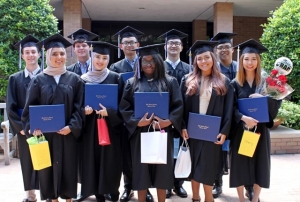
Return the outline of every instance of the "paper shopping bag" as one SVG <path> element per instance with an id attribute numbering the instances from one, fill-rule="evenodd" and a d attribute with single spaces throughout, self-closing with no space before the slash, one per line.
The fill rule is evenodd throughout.
<path id="1" fill-rule="evenodd" d="M 167 164 L 167 133 L 163 131 L 159 131 L 149 132 L 149 128 L 147 132 L 142 132 L 141 135 L 141 163 L 154 164 Z M 152 124 L 148 127 L 150 128 Z"/>
<path id="2" fill-rule="evenodd" d="M 185 139 L 180 147 L 175 166 L 174 172 L 175 178 L 186 178 L 190 175 L 191 169 L 191 161 L 190 150 L 189 146 L 186 139 Z M 185 147 L 184 145 L 185 142 Z"/>
<path id="3" fill-rule="evenodd" d="M 101 117 L 97 119 L 98 135 L 98 139 L 99 145 L 106 146 L 104 145 L 109 145 L 111 144 L 110 139 L 109 133 L 108 131 L 108 127 L 106 121 L 103 117 Z"/>
<path id="4" fill-rule="evenodd" d="M 29 144 L 30 153 L 33 166 L 34 170 L 41 170 L 43 169 L 51 166 L 51 162 L 49 146 L 48 141 L 44 140 L 46 141 L 39 142 L 36 144 L 32 144 L 34 145 Z"/>
<path id="5" fill-rule="evenodd" d="M 253 157 L 253 155 L 257 146 L 260 136 L 261 135 L 254 132 L 256 131 L 252 132 L 248 130 L 244 130 L 244 131 L 238 152 L 239 154 L 244 155 L 249 157 Z"/>

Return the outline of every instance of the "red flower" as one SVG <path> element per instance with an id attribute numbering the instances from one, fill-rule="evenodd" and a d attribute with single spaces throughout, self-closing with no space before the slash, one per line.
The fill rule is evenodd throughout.
<path id="1" fill-rule="evenodd" d="M 287 81 L 287 79 L 285 75 L 280 75 L 279 74 L 278 79 L 282 84 L 285 84 Z"/>
<path id="2" fill-rule="evenodd" d="M 274 76 L 276 76 L 278 72 L 278 70 L 274 69 L 272 71 L 271 69 L 271 74 Z"/>
<path id="3" fill-rule="evenodd" d="M 276 86 L 276 81 L 272 80 L 271 82 L 270 80 L 269 86 Z"/>
<path id="4" fill-rule="evenodd" d="M 283 93 L 284 91 L 285 93 L 285 87 L 283 86 L 281 87 L 279 87 L 279 92 Z"/>
<path id="5" fill-rule="evenodd" d="M 267 76 L 266 82 L 269 84 L 273 79 L 269 76 L 268 78 Z"/>

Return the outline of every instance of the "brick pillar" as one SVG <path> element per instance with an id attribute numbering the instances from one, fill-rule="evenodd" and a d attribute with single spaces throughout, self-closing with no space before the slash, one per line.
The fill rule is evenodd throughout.
<path id="1" fill-rule="evenodd" d="M 82 4 L 81 0 L 64 0 L 63 3 L 63 23 L 64 37 L 66 37 L 78 29 L 82 28 Z M 73 58 L 71 58 L 71 48 L 68 48 L 67 51 L 67 65 L 69 65 L 77 61 L 76 56 L 75 58 L 73 53 Z"/>
<path id="2" fill-rule="evenodd" d="M 86 30 L 91 31 L 91 19 L 89 18 L 83 18 L 82 21 L 82 28 Z"/>
<path id="3" fill-rule="evenodd" d="M 214 4 L 214 35 L 215 35 L 219 32 L 233 32 L 233 3 L 224 3 L 218 2 Z"/>
<path id="4" fill-rule="evenodd" d="M 207 21 L 205 20 L 194 20 L 193 23 L 193 30 L 192 35 L 193 33 L 192 43 L 193 43 L 197 40 L 206 40 L 207 38 Z"/>

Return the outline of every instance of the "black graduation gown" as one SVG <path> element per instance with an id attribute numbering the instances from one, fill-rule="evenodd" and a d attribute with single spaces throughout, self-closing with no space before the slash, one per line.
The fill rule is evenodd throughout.
<path id="1" fill-rule="evenodd" d="M 232 62 L 229 68 L 226 67 L 222 65 L 222 64 L 218 62 L 220 70 L 226 77 L 230 79 L 230 81 L 233 80 L 236 76 L 236 74 L 238 70 L 237 63 L 236 61 L 232 61 Z"/>
<path id="2" fill-rule="evenodd" d="M 29 76 L 25 78 L 24 69 L 10 76 L 8 82 L 7 93 L 6 108 L 11 130 L 12 130 L 13 136 L 17 134 L 19 154 L 22 172 L 23 177 L 24 189 L 25 190 L 39 189 L 38 181 L 37 176 L 37 172 L 33 170 L 33 166 L 32 163 L 28 144 L 26 140 L 28 138 L 24 135 L 21 135 L 20 132 L 23 129 L 20 115 L 18 113 L 18 109 L 23 109 L 25 105 L 26 97 L 26 91 L 31 80 Z"/>
<path id="3" fill-rule="evenodd" d="M 130 149 L 130 142 L 128 138 L 128 131 L 124 124 L 122 127 L 121 143 L 122 145 L 122 159 L 124 183 L 124 187 L 127 189 L 131 190 L 132 188 L 132 168 L 131 161 L 132 161 Z M 110 66 L 110 70 L 113 71 L 117 73 L 122 73 L 131 72 L 134 70 L 133 69 L 129 63 L 127 62 L 125 58 L 121 60 L 115 63 L 114 63 Z"/>
<path id="4" fill-rule="evenodd" d="M 133 69 L 129 63 L 127 62 L 125 58 L 117 62 L 112 64 L 109 69 L 112 71 L 117 72 L 115 73 L 119 73 L 132 72 L 133 70 Z"/>
<path id="5" fill-rule="evenodd" d="M 167 74 L 176 78 L 178 82 L 179 86 L 183 77 L 184 76 L 189 73 L 190 69 L 190 67 L 187 63 L 180 61 L 176 67 L 175 70 L 168 62 L 164 61 L 164 63 L 165 69 Z"/>
<path id="6" fill-rule="evenodd" d="M 41 199 L 44 200 L 48 198 L 53 199 L 60 197 L 66 199 L 71 198 L 75 198 L 77 194 L 77 139 L 81 134 L 83 110 L 84 83 L 79 76 L 66 70 L 66 73 L 62 74 L 57 85 L 53 76 L 42 73 L 33 78 L 28 88 L 26 99 L 26 102 L 22 116 L 22 122 L 27 136 L 29 136 L 28 131 L 30 127 L 29 112 L 29 105 L 41 105 L 64 104 L 66 125 L 70 126 L 71 133 L 67 135 L 61 135 L 57 133 L 44 133 L 44 135 L 49 144 L 52 166 L 38 171 L 40 186 Z"/>
<path id="7" fill-rule="evenodd" d="M 220 154 L 221 150 L 221 145 L 217 145 L 212 142 L 194 139 L 190 138 L 189 143 L 191 155 L 192 166 L 192 170 L 189 178 L 201 183 L 212 186 L 214 183 L 219 163 Z M 228 136 L 230 131 L 234 97 L 234 91 L 232 87 L 228 78 L 225 78 L 225 83 L 227 90 L 226 94 L 224 96 L 220 95 L 217 95 L 217 92 L 213 88 L 212 92 L 211 97 L 206 114 L 207 115 L 217 116 L 222 118 L 221 120 L 220 133 Z M 189 96 L 185 94 L 187 89 L 186 84 L 187 75 L 183 79 L 180 87 L 184 102 L 184 112 L 182 128 L 187 130 L 188 122 L 189 112 L 195 113 L 199 113 L 199 95 L 195 95 Z"/>
<path id="8" fill-rule="evenodd" d="M 169 108 L 169 119 L 173 124 L 163 129 L 168 133 L 167 148 L 167 164 L 141 164 L 141 149 L 140 145 L 141 137 L 141 132 L 148 132 L 148 126 L 142 127 L 137 127 L 139 120 L 134 118 L 134 92 L 158 92 L 157 86 L 154 86 L 155 80 L 149 84 L 146 78 L 142 75 L 140 82 L 141 85 L 132 90 L 134 78 L 130 78 L 126 83 L 119 108 L 124 120 L 126 126 L 129 132 L 132 159 L 133 175 L 132 185 L 134 190 L 144 190 L 152 186 L 159 189 L 172 189 L 174 177 L 173 170 L 173 136 L 169 132 L 173 125 L 174 128 L 179 131 L 181 130 L 181 123 L 183 108 L 183 103 L 178 84 L 175 78 L 167 76 L 167 79 L 170 87 L 169 92 L 170 99 Z"/>
<path id="9" fill-rule="evenodd" d="M 237 99 L 244 98 L 248 98 L 250 94 L 255 93 L 256 86 L 254 84 L 251 88 L 246 80 L 243 87 L 239 85 L 235 79 L 231 83 L 235 90 L 235 100 L 233 116 L 233 121 L 231 139 L 230 147 L 231 146 L 230 154 L 231 158 L 230 165 L 230 187 L 236 187 L 244 185 L 250 185 L 255 183 L 264 188 L 269 188 L 270 184 L 270 141 L 270 134 L 269 130 L 273 125 L 273 120 L 276 116 L 278 112 L 280 105 L 280 101 L 274 100 L 272 98 L 268 98 L 268 106 L 269 110 L 270 122 L 268 123 L 258 123 L 256 132 L 261 134 L 257 147 L 254 154 L 252 158 L 242 155 L 238 154 L 238 151 L 242 137 L 244 129 L 243 128 L 243 123 L 241 119 L 243 115 L 239 112 L 237 103 Z"/>
<path id="10" fill-rule="evenodd" d="M 122 154 L 121 147 L 121 130 L 123 123 L 120 113 L 116 110 L 107 108 L 108 116 L 105 118 L 108 126 L 111 144 L 107 146 L 100 146 L 98 142 L 98 132 L 97 121 L 98 115 L 94 110 L 92 114 L 85 116 L 85 122 L 83 130 L 82 144 L 83 148 L 83 160 L 82 185 L 81 192 L 83 196 L 97 195 L 102 194 L 119 194 L 118 187 L 119 189 L 122 170 L 122 163 L 121 158 Z M 117 73 L 110 71 L 108 77 L 100 84 L 119 84 L 119 100 L 120 100 L 123 87 L 122 78 L 121 79 Z"/>
<path id="11" fill-rule="evenodd" d="M 75 63 L 67 67 L 67 70 L 75 73 L 80 76 L 82 75 L 81 69 L 79 64 L 78 63 L 78 62 Z"/>

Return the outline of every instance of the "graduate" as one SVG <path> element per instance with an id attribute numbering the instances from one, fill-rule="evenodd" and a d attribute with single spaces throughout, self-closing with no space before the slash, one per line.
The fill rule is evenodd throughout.
<path id="1" fill-rule="evenodd" d="M 235 100 L 233 122 L 233 129 L 234 131 L 231 138 L 231 147 L 230 154 L 231 158 L 230 167 L 230 187 L 236 187 L 240 202 L 244 202 L 244 185 L 250 185 L 254 184 L 254 195 L 251 202 L 255 202 L 259 201 L 259 196 L 262 188 L 269 188 L 270 184 L 270 134 L 269 130 L 273 125 L 273 120 L 277 115 L 280 105 L 280 101 L 275 100 L 270 97 L 268 99 L 269 118 L 270 122 L 266 123 L 260 123 L 254 118 L 241 114 L 238 109 L 237 99 L 244 98 L 249 98 L 262 97 L 262 95 L 256 93 L 256 89 L 262 81 L 261 72 L 261 63 L 260 54 L 267 51 L 267 49 L 257 41 L 251 39 L 244 42 L 234 48 L 241 48 L 241 55 L 239 61 L 239 69 L 236 78 L 231 83 L 235 90 Z M 253 130 L 257 126 L 256 133 L 260 133 L 260 137 L 253 158 L 238 154 L 238 151 L 243 134 L 244 129 L 248 127 Z"/>
<path id="2" fill-rule="evenodd" d="M 118 47 L 119 45 L 118 54 L 118 59 L 121 55 L 121 49 L 123 52 L 125 57 L 118 62 L 114 63 L 110 66 L 110 70 L 120 74 L 134 71 L 138 60 L 138 56 L 136 52 L 131 50 L 136 49 L 140 46 L 139 39 L 144 33 L 130 26 L 126 26 L 126 27 L 118 31 L 113 37 L 118 37 Z M 130 200 L 134 193 L 132 189 L 132 169 L 131 160 L 130 143 L 127 137 L 128 136 L 128 132 L 125 126 L 122 126 L 123 131 L 122 140 L 122 163 L 123 167 L 122 168 L 124 183 L 124 191 L 120 199 L 121 202 L 125 202 Z M 153 196 L 148 189 L 146 200 L 146 202 L 153 202 Z M 111 194 L 105 195 L 106 199 L 111 201 Z"/>
<path id="3" fill-rule="evenodd" d="M 192 168 L 190 176 L 193 194 L 192 195 L 192 202 L 198 202 L 201 200 L 199 191 L 201 182 L 203 184 L 205 197 L 205 202 L 213 202 L 212 190 L 219 163 L 220 153 L 224 142 L 230 131 L 232 113 L 233 107 L 234 93 L 228 78 L 220 72 L 216 58 L 213 53 L 213 47 L 219 42 L 201 41 L 199 40 L 194 43 L 188 52 L 192 52 L 195 56 L 193 65 L 194 69 L 192 73 L 183 77 L 180 87 L 184 102 L 184 112 L 182 128 L 182 137 L 188 140 L 189 136 L 187 129 L 189 121 L 189 112 L 220 117 L 221 117 L 221 123 L 219 133 L 216 137 L 218 139 L 216 142 L 212 142 L 195 139 L 189 139 L 190 150 L 191 154 Z"/>
<path id="4" fill-rule="evenodd" d="M 166 60 L 164 61 L 165 69 L 166 73 L 171 76 L 175 77 L 177 79 L 179 86 L 180 84 L 183 76 L 187 74 L 191 71 L 191 66 L 188 64 L 180 60 L 180 53 L 182 52 L 183 48 L 183 44 L 182 40 L 183 40 L 188 37 L 188 35 L 175 29 L 172 29 L 157 38 L 161 38 L 165 39 L 165 46 L 164 46 L 166 54 Z M 184 180 L 180 179 L 176 179 L 174 175 L 174 187 L 173 191 L 179 196 L 183 198 L 187 198 L 187 193 L 183 187 Z M 182 138 L 179 139 L 174 139 L 174 147 L 176 146 L 178 149 L 182 142 Z M 173 190 L 169 189 L 166 192 L 166 198 L 170 198 L 172 195 L 172 191 Z M 174 159 L 174 167 L 176 163 L 176 159 Z"/>
<path id="5" fill-rule="evenodd" d="M 43 71 L 32 79 L 28 88 L 24 110 L 22 116 L 22 121 L 25 133 L 27 137 L 34 135 L 40 135 L 43 131 L 37 130 L 28 132 L 30 128 L 29 109 L 29 105 L 43 105 L 64 104 L 65 114 L 65 120 L 66 126 L 56 132 L 43 134 L 48 142 L 50 151 L 52 166 L 38 171 L 39 181 L 40 186 L 41 200 L 49 198 L 54 202 L 58 202 L 58 197 L 70 202 L 72 198 L 76 197 L 77 189 L 77 140 L 81 133 L 83 117 L 83 105 L 84 83 L 80 77 L 74 73 L 67 71 L 65 66 L 66 60 L 66 48 L 72 44 L 59 34 L 55 34 L 37 44 L 42 46 L 44 44 L 46 52 L 46 61 L 47 67 Z"/>
<path id="6" fill-rule="evenodd" d="M 24 107 L 26 99 L 26 91 L 32 77 L 40 72 L 40 68 L 38 63 L 38 59 L 40 58 L 39 48 L 36 44 L 39 40 L 31 35 L 27 35 L 27 36 L 16 44 L 15 43 L 15 48 L 20 51 L 19 66 L 21 70 L 21 57 L 25 62 L 25 69 L 18 72 L 10 76 L 8 81 L 6 107 L 8 118 L 12 132 L 12 133 L 18 137 L 18 144 L 20 161 L 22 172 L 24 188 L 26 195 L 23 202 L 27 202 L 36 201 L 35 189 L 39 189 L 39 186 L 37 182 L 37 173 L 33 169 L 29 148 L 24 131 L 22 127 L 21 116 L 21 111 Z"/>
<path id="7" fill-rule="evenodd" d="M 112 198 L 112 201 L 119 201 L 119 189 L 122 170 L 121 132 L 123 121 L 121 116 L 118 110 L 107 108 L 100 103 L 99 103 L 101 110 L 96 110 L 86 104 L 85 109 L 85 118 L 83 130 L 82 145 L 83 158 L 82 179 L 81 181 L 82 185 L 81 189 L 83 197 L 84 196 L 96 195 L 97 202 L 105 202 L 104 194 L 110 194 Z M 92 44 L 92 62 L 88 72 L 82 75 L 81 77 L 86 83 L 101 84 L 117 84 L 119 93 L 118 98 L 121 98 L 123 87 L 123 80 L 117 73 L 110 71 L 107 67 L 109 60 L 111 47 L 117 48 L 117 46 L 104 42 L 97 41 L 99 42 L 88 42 Z M 105 117 L 108 127 L 111 144 L 106 146 L 99 145 L 98 138 L 98 133 L 97 120 L 99 115 Z"/>
<path id="8" fill-rule="evenodd" d="M 158 202 L 165 201 L 166 195 L 166 189 L 171 189 L 173 186 L 174 173 L 173 168 L 173 135 L 169 132 L 173 126 L 178 131 L 180 131 L 183 108 L 183 104 L 177 80 L 173 77 L 166 75 L 162 58 L 159 54 L 157 47 L 159 45 L 150 45 L 152 46 L 143 47 L 138 50 L 140 55 L 140 68 L 138 66 L 134 77 L 127 80 L 119 108 L 124 120 L 126 126 L 129 132 L 129 138 L 131 149 L 133 173 L 132 185 L 134 190 L 138 190 L 138 202 L 144 202 L 146 199 L 147 189 L 153 187 L 157 189 Z M 147 164 L 141 163 L 141 132 L 147 132 L 150 124 L 153 120 L 157 120 L 161 128 L 161 129 L 168 133 L 167 158 L 167 164 Z M 134 119 L 134 92 L 169 92 L 169 119 L 162 119 L 153 114 L 146 113 L 142 119 Z"/>

